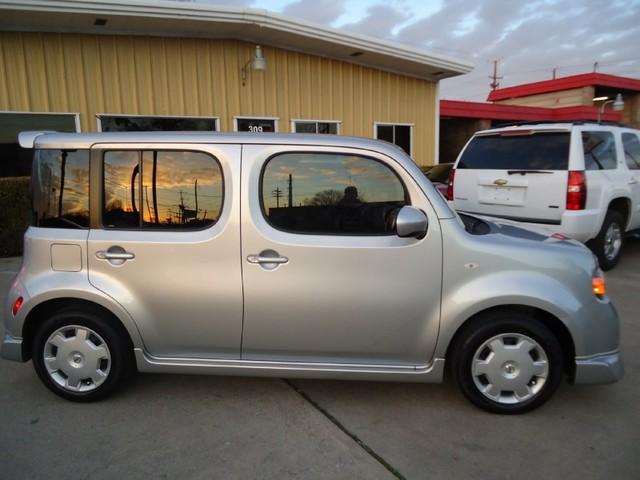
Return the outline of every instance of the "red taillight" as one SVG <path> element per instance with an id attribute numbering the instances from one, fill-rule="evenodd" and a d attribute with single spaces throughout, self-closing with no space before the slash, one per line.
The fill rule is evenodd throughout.
<path id="1" fill-rule="evenodd" d="M 581 210 L 585 209 L 587 193 L 586 177 L 584 171 L 569 171 L 568 176 L 566 206 L 566 210 Z"/>
<path id="2" fill-rule="evenodd" d="M 14 317 L 16 316 L 20 309 L 23 304 L 23 297 L 19 296 L 15 301 L 12 307 L 12 313 Z"/>
<path id="3" fill-rule="evenodd" d="M 456 170 L 452 168 L 449 174 L 446 196 L 447 200 L 452 201 L 454 200 L 454 184 L 455 172 Z"/>

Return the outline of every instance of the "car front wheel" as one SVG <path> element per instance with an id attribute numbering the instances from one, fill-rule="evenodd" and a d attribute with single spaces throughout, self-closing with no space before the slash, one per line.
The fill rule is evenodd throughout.
<path id="1" fill-rule="evenodd" d="M 563 358 L 561 346 L 550 330 L 533 317 L 525 313 L 505 311 L 479 317 L 466 326 L 457 338 L 452 353 L 452 366 L 454 377 L 466 397 L 477 406 L 489 412 L 505 414 L 517 414 L 529 411 L 543 404 L 558 388 L 563 376 Z"/>

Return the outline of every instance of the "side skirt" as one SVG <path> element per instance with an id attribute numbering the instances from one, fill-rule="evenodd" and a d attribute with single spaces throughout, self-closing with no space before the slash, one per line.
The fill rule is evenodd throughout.
<path id="1" fill-rule="evenodd" d="M 445 360 L 437 357 L 430 364 L 422 366 L 403 366 L 318 363 L 285 362 L 182 358 L 162 358 L 151 356 L 138 347 L 134 349 L 138 371 L 149 373 L 197 374 L 240 376 L 275 377 L 282 378 L 311 378 L 357 380 L 437 383 L 443 381 Z"/>

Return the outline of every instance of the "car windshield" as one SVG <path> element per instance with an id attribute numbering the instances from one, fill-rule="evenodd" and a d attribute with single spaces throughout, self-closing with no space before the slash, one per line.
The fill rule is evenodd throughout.
<path id="1" fill-rule="evenodd" d="M 494 135 L 481 135 L 474 138 L 464 151 L 457 166 L 458 169 L 488 169 L 511 170 L 564 170 L 568 169 L 570 137 L 570 132 L 547 132 L 533 133 L 529 131 L 523 131 L 521 135 L 516 132 L 505 132 Z"/>

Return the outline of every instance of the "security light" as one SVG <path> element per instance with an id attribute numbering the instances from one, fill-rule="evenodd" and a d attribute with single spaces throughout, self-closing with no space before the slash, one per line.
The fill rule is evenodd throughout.
<path id="1" fill-rule="evenodd" d="M 245 86 L 250 66 L 254 70 L 258 71 L 262 71 L 266 70 L 267 64 L 266 60 L 263 53 L 261 46 L 257 45 L 255 51 L 254 57 L 248 60 L 244 65 L 241 70 L 242 74 L 242 85 Z"/>

